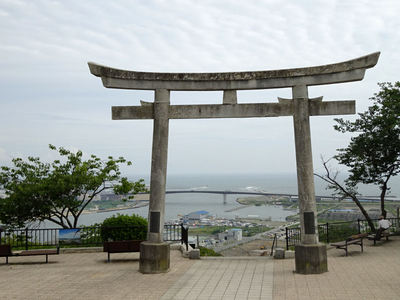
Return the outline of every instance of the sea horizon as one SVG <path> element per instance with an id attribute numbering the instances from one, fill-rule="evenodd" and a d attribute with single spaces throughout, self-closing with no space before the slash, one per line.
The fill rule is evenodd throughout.
<path id="1" fill-rule="evenodd" d="M 297 177 L 295 173 L 280 173 L 276 174 L 270 173 L 243 173 L 239 174 L 169 174 L 167 177 L 167 190 L 174 190 L 185 189 L 189 190 L 198 189 L 205 190 L 265 192 L 267 193 L 286 194 L 297 194 Z M 244 218 L 250 215 L 257 215 L 261 218 L 270 218 L 274 221 L 285 221 L 286 217 L 296 212 L 286 210 L 281 206 L 277 205 L 255 206 L 249 206 L 245 208 L 233 211 L 228 211 L 242 205 L 236 202 L 237 198 L 242 197 L 247 195 L 227 195 L 225 205 L 223 202 L 223 195 L 215 194 L 204 194 L 188 193 L 186 194 L 166 194 L 165 217 L 165 221 L 177 219 L 178 217 L 195 211 L 202 210 L 208 211 L 212 215 L 225 218 L 233 219 L 237 217 Z M 137 214 L 147 218 L 148 216 L 148 206 L 141 208 L 83 215 L 80 224 L 85 225 L 102 222 L 106 218 L 118 213 L 125 214 Z M 321 196 L 327 196 L 332 194 L 332 191 L 326 189 L 326 183 L 315 177 L 315 185 L 316 195 Z M 362 186 L 360 189 L 364 196 L 379 196 L 379 188 L 376 186 Z M 138 179 L 137 174 L 135 177 L 129 179 Z M 398 177 L 393 183 L 399 182 Z M 148 179 L 145 184 L 150 184 Z M 391 196 L 397 196 L 393 192 Z"/>
<path id="2" fill-rule="evenodd" d="M 292 172 L 268 172 L 262 173 L 258 172 L 226 173 L 209 173 L 172 173 L 167 175 L 166 189 L 194 189 L 199 187 L 203 187 L 223 190 L 230 189 L 235 191 L 239 191 L 246 187 L 253 187 L 260 191 L 281 194 L 298 194 L 297 181 L 297 174 Z M 328 184 L 324 181 L 316 176 L 314 176 L 315 194 L 319 196 L 329 196 L 333 194 L 333 190 L 327 188 Z M 364 196 L 368 196 L 379 197 L 380 193 L 379 186 L 372 184 L 367 185 L 359 184 L 359 193 Z M 388 196 L 400 198 L 400 176 L 392 177 L 389 183 L 390 190 Z M 127 177 L 131 180 L 136 180 L 142 177 L 145 181 L 146 185 L 150 186 L 150 174 L 132 174 Z M 338 174 L 338 181 L 342 183 L 347 173 L 343 172 Z"/>

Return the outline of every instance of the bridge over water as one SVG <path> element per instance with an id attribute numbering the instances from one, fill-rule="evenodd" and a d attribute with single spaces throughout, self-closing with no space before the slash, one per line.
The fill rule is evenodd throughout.
<path id="1" fill-rule="evenodd" d="M 198 190 L 193 189 L 189 190 L 170 190 L 166 191 L 166 194 L 173 194 L 194 193 L 215 194 L 219 194 L 223 195 L 223 203 L 226 204 L 227 200 L 227 195 L 239 195 L 268 196 L 285 196 L 290 198 L 295 197 L 293 198 L 297 198 L 297 195 L 293 194 L 280 194 L 263 192 L 243 191 L 236 191 L 222 190 L 224 191 L 218 190 Z"/>
<path id="2" fill-rule="evenodd" d="M 285 197 L 289 197 L 289 199 L 298 199 L 298 194 L 282 193 L 261 192 L 259 191 L 242 191 L 220 190 L 210 190 L 188 189 L 186 190 L 182 189 L 180 190 L 167 190 L 165 194 L 186 194 L 188 193 L 219 194 L 223 195 L 223 203 L 225 204 L 227 200 L 227 195 L 240 195 L 263 196 L 272 196 Z M 368 197 L 367 196 L 359 198 L 359 200 L 365 202 L 369 201 L 374 202 L 380 201 L 379 197 Z M 320 201 L 322 199 L 339 199 L 335 196 L 316 195 L 315 197 L 316 201 Z M 384 201 L 400 201 L 400 199 L 396 198 L 391 199 L 389 198 Z M 345 200 L 351 200 L 349 199 L 345 198 Z M 144 194 L 143 192 L 139 194 Z"/>
<path id="3" fill-rule="evenodd" d="M 261 192 L 257 191 L 242 191 L 220 190 L 205 190 L 189 189 L 187 190 L 168 190 L 167 189 L 166 194 L 183 194 L 192 193 L 215 194 L 219 194 L 223 195 L 223 203 L 225 204 L 227 200 L 227 195 L 242 195 L 263 196 L 276 196 L 281 197 L 279 196 L 298 199 L 298 194 L 280 193 Z M 322 198 L 326 198 L 335 199 L 338 197 L 330 196 L 315 196 L 317 201 L 321 199 Z M 145 193 L 141 193 L 139 194 L 143 194 Z"/>

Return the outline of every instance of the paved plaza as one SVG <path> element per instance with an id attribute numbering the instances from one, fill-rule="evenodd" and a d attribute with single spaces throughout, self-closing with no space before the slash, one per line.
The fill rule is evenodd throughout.
<path id="1" fill-rule="evenodd" d="M 373 241 L 365 241 L 364 253 L 360 253 L 360 246 L 350 246 L 351 251 L 348 257 L 344 256 L 344 250 L 330 249 L 328 252 L 328 266 L 329 272 L 318 275 L 302 275 L 293 273 L 294 264 L 294 260 L 274 260 L 274 283 L 273 300 L 290 299 L 379 299 L 387 300 L 393 299 L 400 299 L 400 237 L 391 237 L 389 242 L 380 243 L 376 246 L 371 246 Z"/>
<path id="2" fill-rule="evenodd" d="M 328 254 L 329 272 L 318 275 L 302 275 L 293 273 L 295 259 L 274 260 L 269 257 L 247 257 L 213 258 L 194 260 L 183 258 L 179 251 L 171 251 L 171 271 L 164 274 L 144 275 L 139 272 L 139 253 L 111 254 L 111 263 L 107 263 L 107 254 L 102 252 L 92 253 L 72 253 L 49 257 L 49 263 L 45 264 L 45 257 L 10 257 L 9 265 L 5 265 L 5 258 L 0 258 L 0 299 L 272 299 L 276 300 L 287 299 L 400 299 L 400 237 L 391 237 L 391 241 L 373 247 L 368 240 L 362 254 L 359 246 L 351 246 L 349 256 L 345 258 L 343 250 L 329 249 Z"/>

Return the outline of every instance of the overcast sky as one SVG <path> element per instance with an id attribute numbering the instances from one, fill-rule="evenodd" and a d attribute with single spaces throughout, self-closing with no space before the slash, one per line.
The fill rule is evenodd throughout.
<path id="1" fill-rule="evenodd" d="M 9 164 L 12 157 L 34 155 L 48 160 L 54 158 L 47 147 L 49 143 L 102 156 L 123 156 L 134 162 L 134 167 L 123 170 L 130 174 L 146 174 L 150 173 L 152 132 L 152 120 L 111 121 L 111 105 L 139 105 L 140 100 L 153 101 L 153 92 L 107 89 L 102 86 L 100 79 L 90 74 L 86 62 L 91 61 L 112 67 L 142 71 L 169 72 L 215 72 L 263 70 L 313 66 L 345 61 L 377 51 L 382 51 L 377 67 L 367 70 L 364 80 L 359 82 L 309 88 L 309 97 L 324 96 L 325 100 L 357 100 L 357 111 L 362 112 L 370 103 L 369 97 L 378 91 L 377 82 L 399 81 L 400 54 L 400 1 L 250 1 L 217 0 L 211 1 L 171 0 L 167 1 L 80 1 L 0 0 L 0 165 Z M 292 117 L 256 119 L 170 120 L 169 158 L 168 173 L 266 173 L 296 172 Z M 333 131 L 334 117 L 311 117 L 314 169 L 321 169 L 320 154 L 329 157 L 335 154 L 336 149 L 347 145 L 350 136 Z M 172 92 L 171 104 L 222 103 L 222 92 Z M 263 91 L 238 91 L 238 102 L 276 102 L 278 97 L 292 97 L 289 88 Z"/>

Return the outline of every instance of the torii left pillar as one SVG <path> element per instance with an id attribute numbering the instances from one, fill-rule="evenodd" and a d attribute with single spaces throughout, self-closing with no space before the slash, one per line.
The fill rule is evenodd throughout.
<path id="1" fill-rule="evenodd" d="M 156 89 L 155 92 L 153 129 L 153 137 L 150 188 L 148 240 L 140 244 L 140 272 L 148 274 L 168 272 L 170 265 L 170 248 L 169 244 L 163 241 L 164 218 L 165 210 L 165 196 L 167 167 L 169 122 L 168 111 L 170 100 L 170 91 L 166 89 Z"/>
<path id="2" fill-rule="evenodd" d="M 301 230 L 301 243 L 295 246 L 295 258 L 296 272 L 302 274 L 316 274 L 323 273 L 328 271 L 327 254 L 327 249 L 325 244 L 319 244 L 317 214 L 314 184 L 312 152 L 311 142 L 309 101 L 313 101 L 308 98 L 308 90 L 306 85 L 297 85 L 292 88 L 294 112 L 293 116 L 296 154 L 297 173 L 299 204 L 299 210 Z"/>

